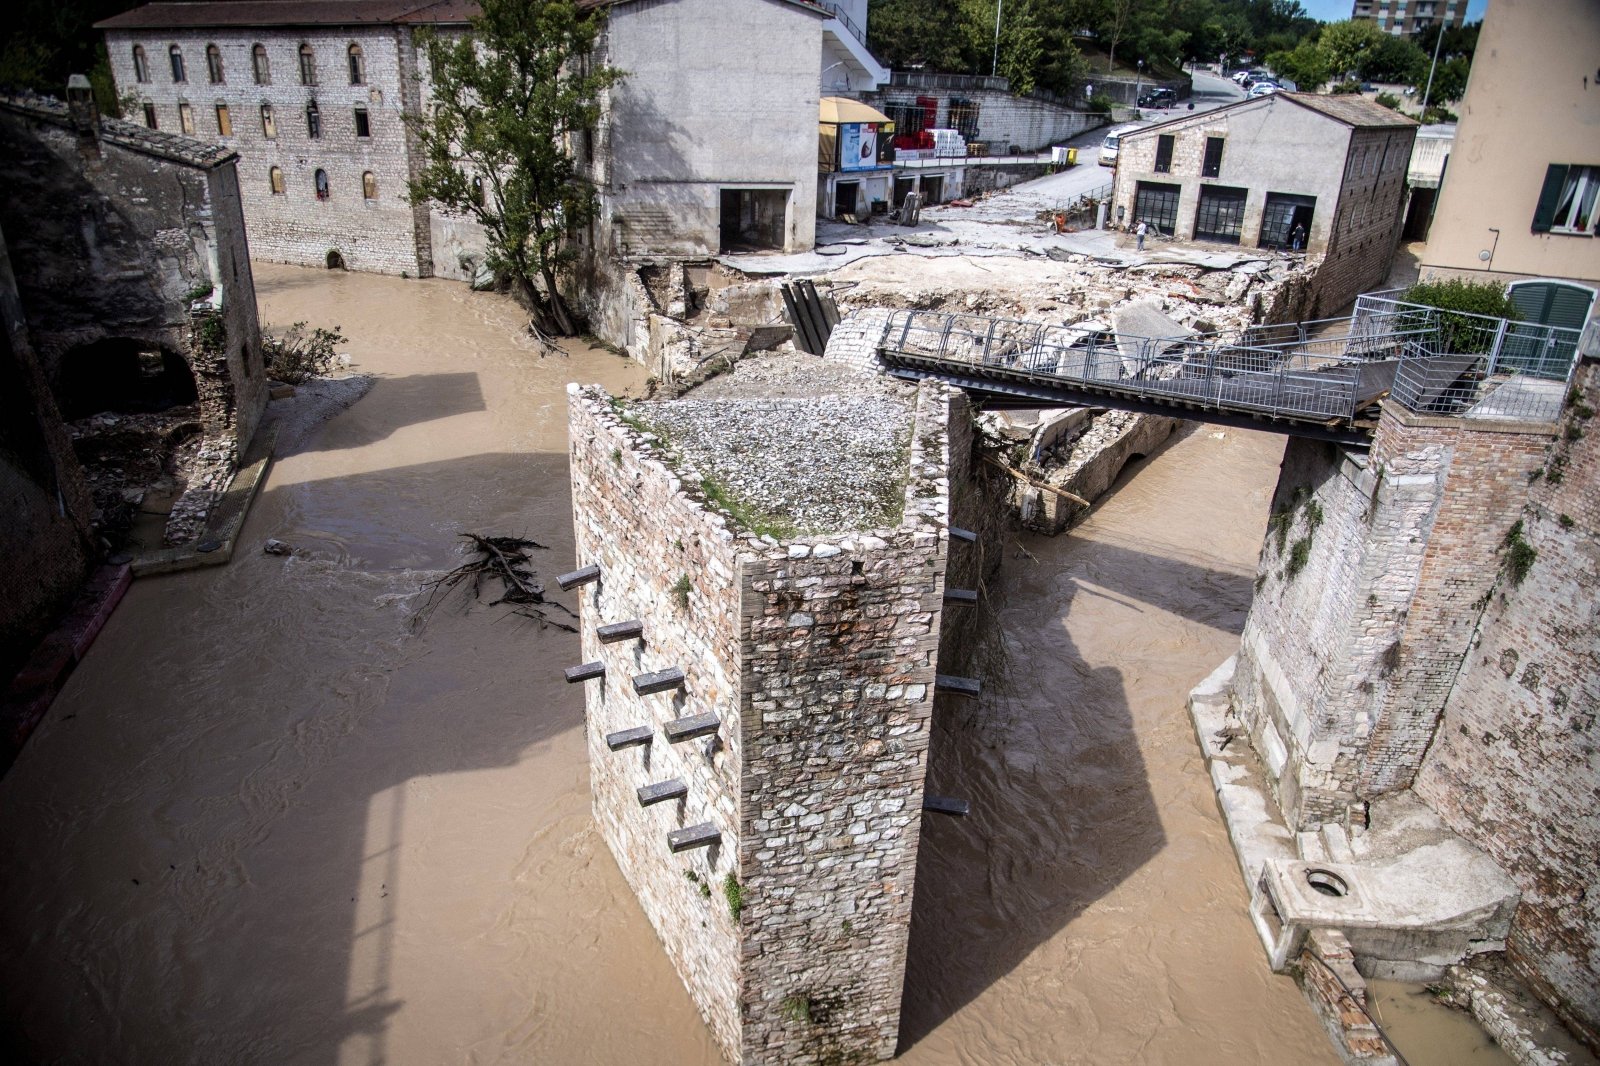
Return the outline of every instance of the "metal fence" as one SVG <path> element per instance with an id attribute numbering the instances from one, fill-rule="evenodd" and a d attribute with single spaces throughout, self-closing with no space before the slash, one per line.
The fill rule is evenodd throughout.
<path id="1" fill-rule="evenodd" d="M 1390 291 L 1360 295 L 1351 323 L 1402 322 L 1418 337 L 1408 345 L 1398 370 L 1392 396 L 1398 403 L 1417 413 L 1470 418 L 1527 421 L 1555 421 L 1560 417 L 1576 362 L 1579 330 L 1446 310 L 1399 300 Z"/>
<path id="2" fill-rule="evenodd" d="M 984 316 L 901 310 L 892 316 L 882 355 L 889 365 L 980 380 L 1008 381 L 1213 411 L 1346 427 L 1369 426 L 1374 406 L 1386 397 L 1421 414 L 1497 420 L 1552 421 L 1560 416 L 1575 360 L 1576 331 L 1474 316 L 1457 321 L 1448 313 L 1379 296 L 1362 298 L 1351 318 L 1271 325 L 1179 337 L 1134 337 L 1089 325 L 1064 326 Z"/>

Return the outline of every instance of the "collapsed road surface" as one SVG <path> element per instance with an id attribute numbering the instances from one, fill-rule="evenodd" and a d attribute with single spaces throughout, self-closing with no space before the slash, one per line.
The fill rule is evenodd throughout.
<path id="1" fill-rule="evenodd" d="M 546 578 L 572 564 L 564 384 L 595 380 L 614 392 L 642 384 L 643 369 L 602 351 L 539 358 L 506 301 L 449 284 L 258 265 L 264 320 L 340 325 L 373 390 L 351 409 L 308 433 L 288 433 L 230 566 L 138 581 L 0 788 L 0 976 L 6 999 L 0 1036 L 18 1058 L 65 1062 L 335 1064 L 720 1062 L 712 1041 L 591 823 L 579 694 L 560 680 L 577 639 L 461 600 L 412 625 L 422 585 L 458 563 L 459 531 L 527 535 L 553 546 L 533 559 Z M 1282 438 L 1200 429 L 1159 454 L 1067 540 L 1025 540 L 1037 563 L 1007 551 L 1001 619 L 1012 654 L 1011 690 L 962 708 L 936 733 L 933 790 L 973 800 L 973 818 L 930 823 L 924 836 L 900 1061 L 910 1064 L 1334 1063 L 1326 1039 L 1292 983 L 1268 973 L 1182 708 L 1186 691 L 1230 651 L 1244 613 Z M 268 537 L 294 548 L 287 557 L 259 553 Z"/>

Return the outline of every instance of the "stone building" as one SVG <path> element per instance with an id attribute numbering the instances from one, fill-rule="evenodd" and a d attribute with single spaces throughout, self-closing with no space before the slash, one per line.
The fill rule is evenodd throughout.
<path id="1" fill-rule="evenodd" d="M 1600 14 L 1586 0 L 1495 0 L 1485 16 L 1448 168 L 1443 178 L 1428 243 L 1422 254 L 1422 276 L 1496 280 L 1513 286 L 1513 299 L 1530 279 L 1549 300 L 1518 300 L 1525 318 L 1576 328 L 1600 314 L 1600 240 L 1600 157 L 1591 105 L 1600 75 L 1593 60 L 1600 51 Z"/>
<path id="2" fill-rule="evenodd" d="M 134 98 L 132 117 L 149 127 L 226 145 L 238 155 L 240 188 L 253 254 L 262 260 L 417 276 L 470 277 L 483 252 L 477 226 L 408 202 L 407 181 L 418 164 L 405 119 L 420 114 L 427 89 L 425 56 L 419 55 L 415 32 L 425 26 L 447 33 L 462 29 L 475 6 L 462 0 L 325 0 L 315 3 L 202 2 L 149 3 L 96 24 L 103 31 L 118 92 Z"/>
<path id="3" fill-rule="evenodd" d="M 1141 219 L 1162 234 L 1181 239 L 1268 248 L 1292 248 L 1298 230 L 1308 255 L 1321 257 L 1315 300 L 1306 317 L 1331 316 L 1361 293 L 1377 287 L 1385 278 L 1401 231 L 1407 169 L 1417 123 L 1363 98 L 1282 92 L 1145 127 L 1123 135 L 1116 168 L 1113 221 L 1128 229 Z"/>
<path id="4" fill-rule="evenodd" d="M 20 303 L 33 349 L 63 417 L 71 421 L 117 413 L 138 415 L 164 438 L 181 423 L 198 429 L 200 444 L 185 500 L 173 510 L 201 520 L 255 431 L 267 399 L 260 332 L 234 153 L 229 148 L 98 116 L 85 80 L 69 106 L 43 98 L 0 100 L 0 178 L 9 193 L 0 203 Z M 91 425 L 78 437 L 80 453 L 94 448 Z"/>
<path id="5" fill-rule="evenodd" d="M 597 568 L 581 591 L 581 627 L 594 810 L 603 835 L 718 1042 L 733 1063 L 855 1063 L 890 1058 L 895 1052 L 943 619 L 949 561 L 975 550 L 949 541 L 950 484 L 968 476 L 971 421 L 959 393 L 931 383 L 899 397 L 856 393 L 831 398 L 837 419 L 823 432 L 808 400 L 684 401 L 623 406 L 596 390 L 571 387 L 571 456 L 578 564 Z M 730 474 L 725 449 L 707 455 L 722 427 L 739 425 L 780 442 L 758 462 L 818 470 L 858 463 L 841 496 L 877 508 L 870 519 L 807 519 L 807 533 L 773 527 L 747 509 L 751 456 Z M 761 479 L 786 506 L 812 507 L 805 485 L 828 473 Z M 860 440 L 825 464 L 822 454 L 847 423 Z"/>
<path id="6" fill-rule="evenodd" d="M 1518 975 L 1592 1047 L 1600 1034 L 1600 903 L 1591 898 L 1600 839 L 1600 775 L 1591 738 L 1600 692 L 1600 560 L 1595 550 L 1600 469 L 1591 422 L 1600 401 L 1600 349 L 1572 359 L 1575 330 L 1562 339 L 1568 362 L 1552 371 L 1500 375 L 1503 401 L 1489 402 L 1492 375 L 1469 375 L 1451 387 L 1450 398 L 1472 393 L 1470 405 L 1447 402 L 1438 383 L 1385 402 L 1370 451 L 1290 440 L 1229 691 L 1229 729 L 1247 734 L 1260 763 L 1252 769 L 1215 748 L 1219 719 L 1196 718 L 1253 898 L 1254 916 L 1277 966 L 1292 963 L 1308 930 L 1329 929 L 1346 939 L 1362 975 L 1430 980 L 1464 957 L 1504 950 Z"/>
<path id="7" fill-rule="evenodd" d="M 1469 0 L 1411 0 L 1408 6 L 1407 0 L 1355 0 L 1351 16 L 1353 20 L 1372 21 L 1380 31 L 1395 36 L 1411 37 L 1433 26 L 1440 26 L 1446 29 L 1459 28 L 1464 26 Z"/>

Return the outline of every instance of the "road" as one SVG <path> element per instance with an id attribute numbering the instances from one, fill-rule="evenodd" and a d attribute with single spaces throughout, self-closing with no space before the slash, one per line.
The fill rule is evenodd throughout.
<path id="1" fill-rule="evenodd" d="M 1047 200 L 1052 204 L 1061 204 L 1110 184 L 1113 176 L 1112 168 L 1098 166 L 1098 150 L 1106 131 L 1102 128 L 1080 135 L 1067 143 L 1079 149 L 1079 166 L 1013 187 L 1010 192 Z M 1202 72 L 1194 73 L 1193 113 L 1188 110 L 1188 100 L 1176 107 L 1163 109 L 1143 109 L 1142 114 L 1148 122 L 1158 122 L 1188 114 L 1208 111 L 1244 99 L 1244 93 L 1230 80 Z"/>

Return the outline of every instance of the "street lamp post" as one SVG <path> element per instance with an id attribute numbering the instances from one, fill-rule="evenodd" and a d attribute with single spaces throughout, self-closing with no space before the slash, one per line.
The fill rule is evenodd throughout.
<path id="1" fill-rule="evenodd" d="M 1139 107 L 1140 89 L 1142 82 L 1142 74 L 1143 60 L 1141 59 L 1136 62 L 1136 78 L 1135 101 L 1135 107 Z"/>
<path id="2" fill-rule="evenodd" d="M 1003 0 L 996 0 L 996 16 L 991 76 L 997 75 L 998 53 L 1001 25 L 1001 16 L 1003 8 Z"/>
<path id="3" fill-rule="evenodd" d="M 1422 114 L 1425 116 L 1431 91 L 1431 86 L 1433 81 L 1440 49 L 1445 33 L 1445 26 L 1441 24 L 1437 38 L 1422 103 Z"/>

